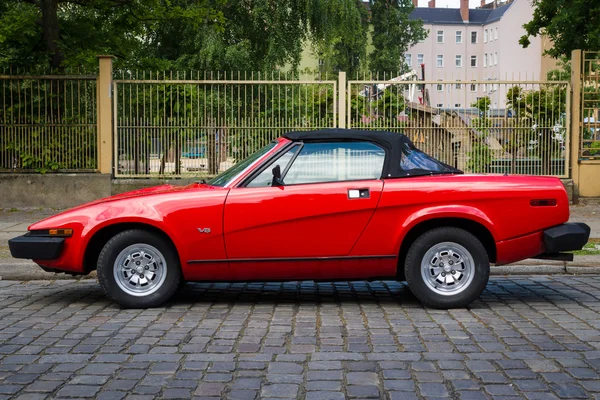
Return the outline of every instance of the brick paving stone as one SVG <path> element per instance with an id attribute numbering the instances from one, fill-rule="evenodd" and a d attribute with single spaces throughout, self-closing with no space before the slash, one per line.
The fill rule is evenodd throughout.
<path id="1" fill-rule="evenodd" d="M 271 397 L 292 398 L 296 398 L 298 392 L 299 386 L 292 384 L 271 384 L 263 386 L 261 393 L 261 397 Z"/>
<path id="2" fill-rule="evenodd" d="M 100 390 L 101 388 L 100 386 L 82 385 L 66 385 L 57 392 L 57 397 L 86 398 L 94 397 Z"/>
<path id="3" fill-rule="evenodd" d="M 372 398 L 411 399 L 415 398 L 506 399 L 600 398 L 600 290 L 600 277 L 556 276 L 492 277 L 484 295 L 467 310 L 428 310 L 415 300 L 404 284 L 393 282 L 283 283 L 187 284 L 169 305 L 150 310 L 122 310 L 107 300 L 95 281 L 77 284 L 73 281 L 11 283 L 0 281 L 0 399 L 11 398 L 173 398 L 255 399 L 262 398 Z"/>
<path id="4" fill-rule="evenodd" d="M 352 386 L 348 386 L 347 389 L 348 397 L 353 398 L 380 398 L 380 391 L 377 386 L 363 385 L 354 385 Z"/>
<path id="5" fill-rule="evenodd" d="M 385 380 L 384 383 L 384 387 L 386 390 L 397 391 L 413 391 L 415 387 L 415 383 L 411 380 Z"/>
<path id="6" fill-rule="evenodd" d="M 439 383 L 427 383 L 425 384 L 419 384 L 419 389 L 422 395 L 429 398 L 436 397 L 451 397 L 447 389 L 443 384 Z"/>
<path id="7" fill-rule="evenodd" d="M 587 398 L 588 396 L 581 386 L 575 384 L 567 383 L 562 384 L 550 384 L 551 387 L 558 396 L 562 398 Z"/>
<path id="8" fill-rule="evenodd" d="M 257 398 L 258 396 L 258 391 L 254 390 L 231 390 L 227 395 L 227 399 L 230 400 L 253 400 Z"/>
<path id="9" fill-rule="evenodd" d="M 102 391 L 96 396 L 96 400 L 120 400 L 126 397 L 127 393 L 122 392 L 106 391 Z"/>
<path id="10" fill-rule="evenodd" d="M 165 389 L 162 394 L 162 398 L 169 399 L 186 399 L 190 398 L 190 390 L 188 389 Z"/>
<path id="11" fill-rule="evenodd" d="M 1 384 L 0 387 L 0 394 L 11 395 L 15 394 L 20 391 L 23 387 L 23 385 L 7 384 Z"/>

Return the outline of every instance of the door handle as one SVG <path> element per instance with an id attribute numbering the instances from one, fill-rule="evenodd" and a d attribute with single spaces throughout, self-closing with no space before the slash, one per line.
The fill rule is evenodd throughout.
<path id="1" fill-rule="evenodd" d="M 364 189 L 348 189 L 348 199 L 366 199 L 370 198 L 370 189 L 366 188 L 362 188 Z"/>

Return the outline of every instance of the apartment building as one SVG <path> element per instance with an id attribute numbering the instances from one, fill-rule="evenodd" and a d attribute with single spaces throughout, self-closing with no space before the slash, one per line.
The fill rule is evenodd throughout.
<path id="1" fill-rule="evenodd" d="M 421 64 L 425 65 L 425 79 L 429 81 L 440 81 L 440 84 L 428 85 L 431 106 L 444 109 L 466 109 L 480 97 L 490 96 L 492 107 L 500 109 L 505 108 L 506 92 L 510 86 L 496 83 L 502 81 L 535 81 L 545 78 L 546 71 L 552 62 L 542 55 L 544 45 L 542 37 L 532 38 L 532 44 L 525 50 L 518 42 L 520 37 L 525 33 L 523 25 L 532 19 L 533 9 L 528 0 L 515 0 L 499 3 L 495 0 L 489 4 L 482 0 L 481 7 L 476 9 L 469 9 L 469 0 L 456 0 L 458 8 L 435 8 L 435 0 L 429 0 L 429 7 L 416 7 L 410 17 L 423 20 L 425 29 L 429 31 L 428 37 L 411 48 L 405 55 L 406 65 L 420 73 Z M 445 81 L 461 81 L 453 84 L 442 83 Z M 412 0 L 416 6 L 418 1 Z M 486 83 L 470 83 L 474 81 Z"/>

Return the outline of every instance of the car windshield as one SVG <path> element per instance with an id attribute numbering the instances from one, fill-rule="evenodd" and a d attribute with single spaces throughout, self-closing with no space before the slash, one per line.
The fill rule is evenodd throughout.
<path id="1" fill-rule="evenodd" d="M 213 178 L 207 182 L 210 185 L 215 186 L 219 186 L 224 187 L 253 163 L 265 154 L 276 146 L 277 142 L 271 142 L 266 146 L 254 153 L 249 156 L 245 159 L 237 163 L 233 166 L 222 173 Z"/>

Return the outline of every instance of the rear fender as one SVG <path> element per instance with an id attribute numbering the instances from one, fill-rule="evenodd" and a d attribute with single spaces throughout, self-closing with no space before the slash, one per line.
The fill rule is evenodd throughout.
<path id="1" fill-rule="evenodd" d="M 397 233 L 395 247 L 399 253 L 402 242 L 410 230 L 419 224 L 423 222 L 436 219 L 446 218 L 467 219 L 479 223 L 491 233 L 492 237 L 496 238 L 495 226 L 485 213 L 475 207 L 460 205 L 444 205 L 442 206 L 433 206 L 420 209 L 412 214 L 400 225 L 398 235 Z"/>

